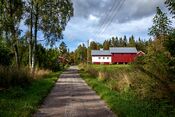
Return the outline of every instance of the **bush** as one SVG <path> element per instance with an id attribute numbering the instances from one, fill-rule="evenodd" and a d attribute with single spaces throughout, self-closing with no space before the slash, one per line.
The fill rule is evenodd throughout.
<path id="1" fill-rule="evenodd" d="M 18 69 L 15 67 L 8 67 L 0 66 L 0 86 L 8 88 L 8 87 L 19 86 L 23 87 L 31 83 L 32 79 L 32 76 L 29 71 L 31 71 L 25 68 Z"/>
<path id="2" fill-rule="evenodd" d="M 8 47 L 6 47 L 6 44 L 2 42 L 1 38 L 0 41 L 0 65 L 8 66 L 9 65 L 12 63 L 13 55 Z"/>

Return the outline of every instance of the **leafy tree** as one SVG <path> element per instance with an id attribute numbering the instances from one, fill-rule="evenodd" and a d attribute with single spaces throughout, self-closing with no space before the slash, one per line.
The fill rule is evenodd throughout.
<path id="1" fill-rule="evenodd" d="M 171 55 L 175 57 L 175 51 L 174 46 L 175 48 L 175 32 L 174 30 L 172 34 L 170 34 L 170 35 L 166 41 L 165 40 L 164 44 L 167 49 L 171 54 Z"/>
<path id="2" fill-rule="evenodd" d="M 174 78 L 175 80 L 175 48 L 174 50 L 175 44 L 175 31 L 172 31 L 174 32 L 170 34 L 168 38 L 169 39 L 167 39 L 164 41 L 164 45 L 167 51 L 170 53 L 169 57 L 168 66 L 169 64 L 169 69 L 168 69 L 170 77 L 169 75 L 170 78 L 171 76 L 172 80 Z"/>
<path id="3" fill-rule="evenodd" d="M 20 64 L 24 66 L 27 66 L 28 62 L 28 43 L 26 38 L 24 37 L 26 36 L 24 36 L 20 38 L 18 42 L 18 45 L 20 57 L 19 60 L 20 58 Z"/>
<path id="4" fill-rule="evenodd" d="M 172 56 L 174 52 L 170 50 L 174 50 L 172 46 L 174 46 L 173 42 L 174 38 L 173 34 L 171 34 L 171 29 L 170 25 L 171 23 L 169 19 L 167 18 L 166 14 L 161 11 L 159 7 L 157 7 L 157 13 L 153 19 L 153 25 L 149 30 L 149 34 L 155 37 L 153 41 L 151 40 L 146 43 L 147 45 L 148 43 L 147 52 L 147 53 L 140 61 L 141 64 L 137 65 L 140 66 L 145 73 L 152 76 L 151 78 L 154 78 L 159 86 L 163 87 L 163 89 L 167 94 L 173 103 L 174 101 L 174 96 L 172 95 L 174 92 L 170 86 L 175 77 L 174 76 L 175 69 L 174 68 L 175 64 L 174 57 Z"/>
<path id="5" fill-rule="evenodd" d="M 30 49 L 32 46 L 32 49 L 30 51 L 33 53 L 28 55 L 31 56 L 31 55 L 33 56 L 28 58 L 33 59 L 28 61 L 32 61 L 32 65 L 31 65 L 34 71 L 35 63 L 35 54 L 37 42 L 37 36 L 38 30 L 40 30 L 42 31 L 47 42 L 47 44 L 53 45 L 58 40 L 63 38 L 62 31 L 65 30 L 65 27 L 70 18 L 73 14 L 73 10 L 72 3 L 70 0 L 63 0 L 59 1 L 51 0 L 47 1 L 29 0 L 26 2 L 28 3 L 26 6 L 27 15 L 26 24 L 30 26 L 30 30 L 29 32 L 31 33 L 30 40 Z M 34 39 L 33 37 L 34 35 Z"/>
<path id="6" fill-rule="evenodd" d="M 171 22 L 168 18 L 165 13 L 163 13 L 159 7 L 157 7 L 156 12 L 156 14 L 153 19 L 153 25 L 150 29 L 149 27 L 149 32 L 148 34 L 150 35 L 158 38 L 160 36 L 164 36 L 168 35 L 171 31 Z"/>
<path id="7" fill-rule="evenodd" d="M 87 62 L 87 49 L 85 45 L 83 44 L 84 45 L 79 45 L 77 49 L 75 51 L 75 63 L 78 63 L 76 64 L 80 63 Z"/>
<path id="8" fill-rule="evenodd" d="M 51 69 L 53 71 L 58 71 L 62 68 L 61 67 L 60 63 L 58 59 L 59 55 L 59 53 L 58 49 L 50 49 L 46 50 L 46 58 L 47 56 L 46 63 L 48 64 L 45 64 L 45 68 Z"/>
<path id="9" fill-rule="evenodd" d="M 36 48 L 36 63 L 40 69 L 41 68 L 51 69 L 50 65 L 46 65 L 50 62 L 48 62 L 50 58 L 50 61 L 52 61 L 52 56 L 51 55 L 53 55 L 49 53 L 50 55 L 49 54 L 48 56 L 48 51 L 50 51 L 46 49 L 40 44 L 38 44 Z"/>
<path id="10" fill-rule="evenodd" d="M 12 56 L 13 56 L 10 50 L 7 46 L 6 44 L 2 39 L 1 37 L 0 40 L 0 65 L 4 65 L 7 66 L 11 64 L 12 60 Z"/>
<path id="11" fill-rule="evenodd" d="M 18 46 L 18 38 L 20 30 L 19 29 L 19 24 L 22 18 L 23 10 L 23 4 L 22 0 L 1 0 L 0 3 L 0 31 L 2 35 L 2 31 L 6 36 L 6 39 L 8 39 L 15 53 L 15 57 L 17 66 L 20 67 L 20 62 Z"/>

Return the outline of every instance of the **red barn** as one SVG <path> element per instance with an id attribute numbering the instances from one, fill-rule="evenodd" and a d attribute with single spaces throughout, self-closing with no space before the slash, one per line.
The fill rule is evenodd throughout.
<path id="1" fill-rule="evenodd" d="M 92 56 L 92 63 L 97 64 L 97 63 L 100 64 L 111 64 L 122 63 L 126 63 L 133 62 L 135 58 L 137 55 L 137 49 L 134 47 L 113 47 L 108 50 L 92 50 L 91 54 Z"/>

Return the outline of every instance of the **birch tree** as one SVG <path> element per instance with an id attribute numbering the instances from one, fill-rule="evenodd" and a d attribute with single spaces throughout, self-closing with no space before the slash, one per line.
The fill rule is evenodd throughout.
<path id="1" fill-rule="evenodd" d="M 65 30 L 65 27 L 71 16 L 73 16 L 73 9 L 72 2 L 69 0 L 28 0 L 27 3 L 26 10 L 27 8 L 27 15 L 26 24 L 30 27 L 30 31 L 29 52 L 29 66 L 33 67 L 32 68 L 32 71 L 34 71 L 35 67 L 35 56 L 37 41 L 38 30 L 42 31 L 43 35 L 44 33 L 44 38 L 47 44 L 52 45 L 57 41 L 58 41 L 63 38 L 63 36 L 62 31 Z"/>
<path id="2" fill-rule="evenodd" d="M 20 32 L 19 27 L 20 22 L 22 18 L 23 10 L 23 4 L 22 0 L 1 0 L 0 3 L 0 20 L 1 36 L 2 34 L 6 35 L 6 39 L 9 40 L 10 43 L 12 48 L 13 48 L 15 55 L 16 64 L 18 68 L 20 67 L 19 52 L 18 48 L 18 44 L 19 32 Z"/>

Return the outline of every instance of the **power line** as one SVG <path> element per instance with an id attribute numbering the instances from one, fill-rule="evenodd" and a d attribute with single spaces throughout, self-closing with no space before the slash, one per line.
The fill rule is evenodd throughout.
<path id="1" fill-rule="evenodd" d="M 117 4 L 118 3 L 114 1 L 116 0 L 113 0 L 114 4 L 113 2 L 112 7 L 110 7 L 110 9 L 105 11 L 105 13 L 100 17 L 105 17 L 101 24 L 102 25 L 98 28 L 101 29 L 105 26 L 105 24 L 108 20 L 107 19 L 111 17 L 109 17 L 112 12 L 116 6 Z M 96 36 L 97 38 L 97 34 L 99 34 L 100 32 L 100 30 L 98 30 L 98 33 L 97 33 L 96 32 Z M 109 12 L 109 13 L 108 14 L 108 12 Z"/>
<path id="2" fill-rule="evenodd" d="M 117 2 L 114 3 L 113 8 L 109 13 L 106 18 L 106 20 L 104 20 L 104 22 L 101 27 L 103 29 L 106 24 L 107 21 L 108 23 L 110 18 L 112 18 L 109 16 L 114 14 L 114 12 L 118 6 L 121 2 L 121 0 L 118 5 Z"/>
<path id="3" fill-rule="evenodd" d="M 113 2 L 114 2 L 114 4 L 112 4 L 112 7 L 110 7 L 109 11 L 107 9 L 103 16 L 106 16 L 106 18 L 103 20 L 103 22 L 101 23 L 102 25 L 99 27 L 102 28 L 105 25 L 105 23 L 107 21 L 107 19 L 110 13 L 112 13 L 112 11 L 114 10 L 116 4 L 117 5 L 117 2 L 115 2 L 115 0 Z M 109 12 L 109 13 L 108 13 Z"/>
<path id="4" fill-rule="evenodd" d="M 111 19 L 106 25 L 100 34 L 104 33 L 109 27 L 114 20 L 116 16 L 118 12 L 117 11 L 115 15 L 114 13 L 113 16 L 112 15 Z M 123 2 L 119 2 L 122 4 L 119 4 L 118 8 L 114 9 L 118 11 L 118 10 L 122 8 L 123 5 L 126 0 L 121 1 Z"/>
<path id="5" fill-rule="evenodd" d="M 117 4 L 117 7 L 116 4 L 117 2 L 115 2 L 115 5 L 112 6 L 116 6 L 114 7 L 115 9 L 112 10 L 109 14 L 111 15 L 111 17 L 107 17 L 106 19 L 108 19 L 108 20 L 107 20 L 108 22 L 107 23 L 104 22 L 104 24 L 102 24 L 103 25 L 103 27 L 101 27 L 100 32 L 98 33 L 98 35 L 96 34 L 96 37 L 99 37 L 99 35 L 100 35 L 105 32 L 106 30 L 112 22 L 113 21 L 117 13 L 114 12 L 114 11 L 118 11 L 119 9 L 121 9 L 122 6 L 123 6 L 124 2 L 127 0 L 124 0 L 122 1 L 122 0 L 119 2 L 119 4 Z M 112 12 L 113 11 L 113 12 Z M 109 18 L 109 19 L 108 18 Z"/>

